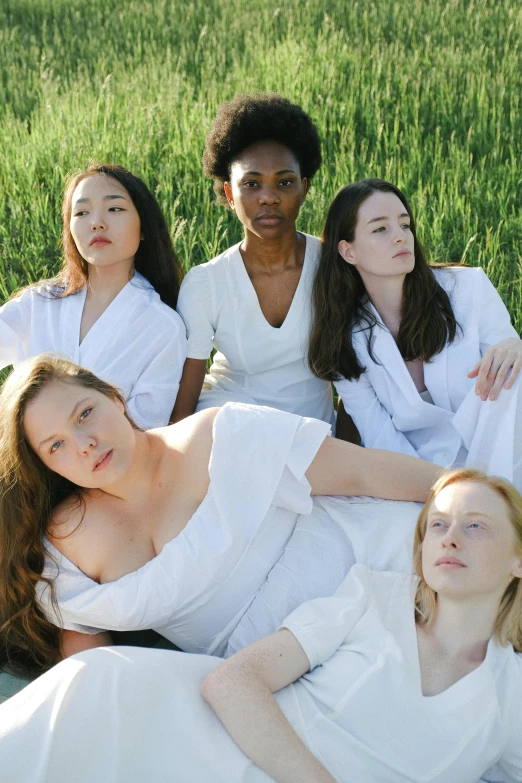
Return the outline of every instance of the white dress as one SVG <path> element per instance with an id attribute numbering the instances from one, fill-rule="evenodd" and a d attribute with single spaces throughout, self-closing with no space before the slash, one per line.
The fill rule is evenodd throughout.
<path id="1" fill-rule="evenodd" d="M 335 385 L 347 411 L 353 418 L 365 446 L 403 452 L 448 467 L 466 464 L 500 475 L 512 481 L 522 458 L 522 403 L 519 380 L 511 390 L 502 389 L 497 400 L 481 402 L 474 389 L 476 380 L 466 377 L 488 347 L 504 339 L 518 336 L 511 324 L 508 312 L 495 288 L 480 268 L 443 268 L 433 270 L 437 281 L 447 292 L 461 330 L 454 341 L 424 365 L 424 381 L 432 401 L 424 399 L 418 392 L 393 338 L 374 310 L 378 322 L 373 331 L 372 348 L 376 361 L 369 356 L 366 330 L 362 328 L 353 335 L 354 346 L 360 363 L 366 370 L 357 381 L 339 380 Z"/>
<path id="2" fill-rule="evenodd" d="M 375 573 L 356 565 L 335 596 L 300 606 L 284 623 L 300 642 L 314 670 L 274 696 L 302 740 L 341 783 L 473 783 L 490 781 L 516 783 L 522 782 L 522 658 L 492 638 L 483 664 L 442 693 L 428 698 L 422 695 L 412 596 L 412 576 L 392 573 Z M 157 783 L 266 783 L 270 779 L 243 755 L 198 692 L 202 679 L 219 663 L 216 659 L 173 652 L 127 648 L 105 648 L 77 655 L 58 665 L 0 708 L 0 745 L 4 778 L 19 783 L 95 783 L 140 783 L 146 779 Z"/>
<path id="3" fill-rule="evenodd" d="M 302 418 L 272 409 L 229 402 L 219 411 L 214 424 L 214 438 L 209 467 L 210 483 L 207 495 L 182 532 L 165 545 L 161 553 L 139 569 L 111 583 L 97 584 L 49 543 L 45 542 L 50 555 L 44 575 L 58 575 L 54 585 L 61 617 L 55 615 L 45 583 L 39 585 L 40 604 L 52 622 L 65 628 L 90 633 L 106 630 L 136 630 L 152 628 L 185 651 L 223 656 L 276 630 L 286 615 L 304 601 L 333 593 L 357 558 L 375 568 L 411 569 L 413 531 L 420 504 L 376 501 L 366 498 L 312 498 L 305 473 L 330 428 L 319 420 Z M 287 560 L 297 560 L 295 573 L 284 565 Z M 300 556 L 294 559 L 294 547 Z"/>
<path id="4" fill-rule="evenodd" d="M 208 360 L 213 347 L 217 350 L 209 373 L 205 378 L 197 410 L 222 405 L 229 400 L 267 406 L 333 423 L 333 404 L 330 384 L 315 377 L 308 367 L 307 356 L 311 314 L 311 290 L 320 252 L 320 239 L 306 234 L 306 249 L 302 273 L 288 313 L 280 328 L 271 327 L 262 313 L 257 295 L 248 275 L 237 244 L 212 260 L 191 269 L 183 280 L 177 307 L 186 324 L 188 337 L 188 358 Z"/>
<path id="5" fill-rule="evenodd" d="M 15 366 L 25 359 L 46 352 L 51 352 L 64 356 L 117 386 L 125 396 L 130 414 L 138 426 L 147 429 L 167 424 L 175 401 L 186 353 L 187 344 L 183 322 L 175 311 L 162 302 L 152 285 L 140 273 L 137 271 L 91 328 L 81 343 L 79 339 L 81 319 L 87 291 L 86 286 L 76 294 L 62 299 L 51 298 L 44 285 L 29 289 L 0 308 L 0 367 Z"/>

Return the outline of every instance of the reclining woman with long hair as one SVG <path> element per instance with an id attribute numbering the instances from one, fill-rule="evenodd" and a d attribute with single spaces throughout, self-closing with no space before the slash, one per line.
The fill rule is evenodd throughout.
<path id="1" fill-rule="evenodd" d="M 236 404 L 202 412 L 170 427 L 144 432 L 137 429 L 127 415 L 122 395 L 113 387 L 66 360 L 43 356 L 27 360 L 12 372 L 0 393 L 0 663 L 21 671 L 42 670 L 57 662 L 61 655 L 85 646 L 107 643 L 106 630 L 155 629 L 184 650 L 223 655 L 229 637 L 290 538 L 298 516 L 313 511 L 311 495 L 374 495 L 394 499 L 423 500 L 440 469 L 429 463 L 406 456 L 362 448 L 328 438 L 329 424 L 270 409 Z M 340 551 L 337 574 L 333 563 L 318 562 L 317 582 L 307 573 L 305 587 L 315 595 L 331 594 L 350 565 Z M 273 631 L 285 614 L 274 617 Z"/>
<path id="2" fill-rule="evenodd" d="M 174 251 L 165 219 L 156 200 L 143 181 L 121 166 L 110 164 L 93 164 L 84 170 L 69 176 L 63 199 L 62 268 L 55 277 L 29 286 L 14 295 L 0 310 L 0 367 L 15 366 L 25 358 L 52 351 L 86 367 L 122 390 L 130 413 L 139 427 L 148 428 L 167 425 L 176 396 L 187 349 L 187 342 L 183 322 L 175 310 L 182 274 L 181 267 Z"/>
<path id="3" fill-rule="evenodd" d="M 378 179 L 368 179 L 343 187 L 331 204 L 324 228 L 322 252 L 314 284 L 314 311 L 308 363 L 319 378 L 333 381 L 366 446 L 395 450 L 447 466 L 470 465 L 504 476 L 522 490 L 522 398 L 518 376 L 522 365 L 522 342 L 512 325 L 505 305 L 482 269 L 428 264 L 417 236 L 413 214 L 404 194 L 392 184 Z"/>
<path id="4" fill-rule="evenodd" d="M 164 651 L 115 648 L 88 651 L 61 663 L 0 708 L 0 742 L 3 774 L 19 783 L 41 783 L 75 779 L 76 783 L 175 779 L 180 783 L 279 781 L 283 783 L 409 783 L 416 780 L 431 783 L 520 783 L 522 774 L 522 497 L 508 482 L 467 468 L 440 477 L 416 523 L 414 554 L 416 576 L 354 567 L 334 596 L 305 603 L 285 619 L 280 630 L 221 663 L 214 658 Z M 201 697 L 199 690 L 221 720 L 221 724 Z"/>

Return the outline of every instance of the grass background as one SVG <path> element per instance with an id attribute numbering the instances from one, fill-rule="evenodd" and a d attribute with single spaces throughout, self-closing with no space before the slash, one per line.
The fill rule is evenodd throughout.
<path id="1" fill-rule="evenodd" d="M 301 104 L 317 123 L 324 145 L 324 165 L 316 177 L 299 221 L 301 229 L 320 234 L 327 205 L 340 186 L 365 176 L 383 176 L 403 188 L 413 204 L 420 235 L 433 261 L 463 261 L 484 267 L 509 307 L 516 327 L 522 332 L 522 208 L 520 159 L 522 147 L 522 8 L 517 0 L 256 0 L 52 0 L 0 0 L 0 301 L 22 284 L 53 274 L 59 265 L 60 203 L 64 177 L 69 170 L 84 166 L 90 158 L 120 163 L 144 179 L 156 195 L 171 226 L 176 248 L 186 267 L 208 259 L 241 237 L 240 227 L 232 214 L 215 205 L 211 184 L 202 177 L 200 161 L 204 139 L 219 103 L 244 90 L 274 90 Z"/>

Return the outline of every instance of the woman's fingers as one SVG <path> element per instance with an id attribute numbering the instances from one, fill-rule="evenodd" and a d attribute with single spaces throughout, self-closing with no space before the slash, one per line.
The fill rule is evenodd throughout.
<path id="1" fill-rule="evenodd" d="M 494 381 L 495 375 L 492 371 L 493 363 L 495 356 L 495 352 L 491 349 L 487 349 L 478 365 L 478 375 L 475 388 L 475 392 L 484 400 L 486 400 Z"/>
<path id="2" fill-rule="evenodd" d="M 509 371 L 513 366 L 513 359 L 508 356 L 504 360 L 498 369 L 492 385 L 489 392 L 489 400 L 495 400 L 503 386 Z M 487 399 L 487 397 L 482 396 L 482 399 Z"/>
<path id="3" fill-rule="evenodd" d="M 505 388 L 508 389 L 512 387 L 518 376 L 522 367 L 522 357 L 518 356 L 512 367 L 510 375 L 505 384 Z"/>

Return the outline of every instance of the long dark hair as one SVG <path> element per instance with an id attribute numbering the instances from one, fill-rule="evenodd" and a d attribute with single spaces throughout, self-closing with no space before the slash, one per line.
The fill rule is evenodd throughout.
<path id="1" fill-rule="evenodd" d="M 52 297 L 62 298 L 77 293 L 88 281 L 88 263 L 79 253 L 70 230 L 70 222 L 72 207 L 72 198 L 77 185 L 83 180 L 92 175 L 105 175 L 118 181 L 127 191 L 139 215 L 143 239 L 140 243 L 134 259 L 134 268 L 149 281 L 165 304 L 175 309 L 183 272 L 179 261 L 174 251 L 165 218 L 155 198 L 142 180 L 119 165 L 92 163 L 87 169 L 69 175 L 66 181 L 62 207 L 62 217 L 63 221 L 62 238 L 63 257 L 61 269 L 54 279 L 46 281 L 46 289 Z"/>
<path id="2" fill-rule="evenodd" d="M 354 238 L 359 208 L 364 201 L 376 191 L 393 193 L 400 199 L 410 218 L 410 226 L 414 239 L 415 266 L 404 280 L 401 321 L 397 341 L 398 349 L 406 362 L 419 358 L 427 362 L 455 339 L 459 327 L 454 315 L 448 295 L 436 280 L 416 234 L 415 223 L 410 207 L 403 193 L 394 184 L 373 177 L 344 187 L 335 197 L 328 212 L 322 238 L 322 251 L 313 286 L 312 301 L 312 323 L 309 345 L 309 364 L 315 375 L 330 382 L 341 378 L 358 379 L 365 369 L 360 364 L 352 343 L 353 331 L 362 329 L 367 330 L 368 351 L 372 360 L 372 332 L 377 320 L 369 307 L 368 297 L 362 278 L 354 265 L 345 262 L 338 252 L 338 245 L 341 240 L 352 242 Z"/>
<path id="3" fill-rule="evenodd" d="M 85 501 L 81 488 L 46 467 L 29 445 L 23 426 L 24 415 L 28 404 L 49 384 L 57 380 L 71 382 L 99 392 L 125 405 L 124 398 L 116 388 L 96 377 L 93 373 L 67 360 L 44 354 L 24 361 L 9 375 L 0 394 L 0 668 L 7 667 L 12 671 L 24 675 L 38 673 L 57 663 L 60 658 L 60 630 L 47 619 L 40 608 L 35 593 L 36 584 L 40 581 L 47 581 L 52 603 L 57 611 L 52 581 L 42 576 L 46 555 L 43 541 L 54 507 L 67 498 L 75 499 L 81 507 Z"/>

